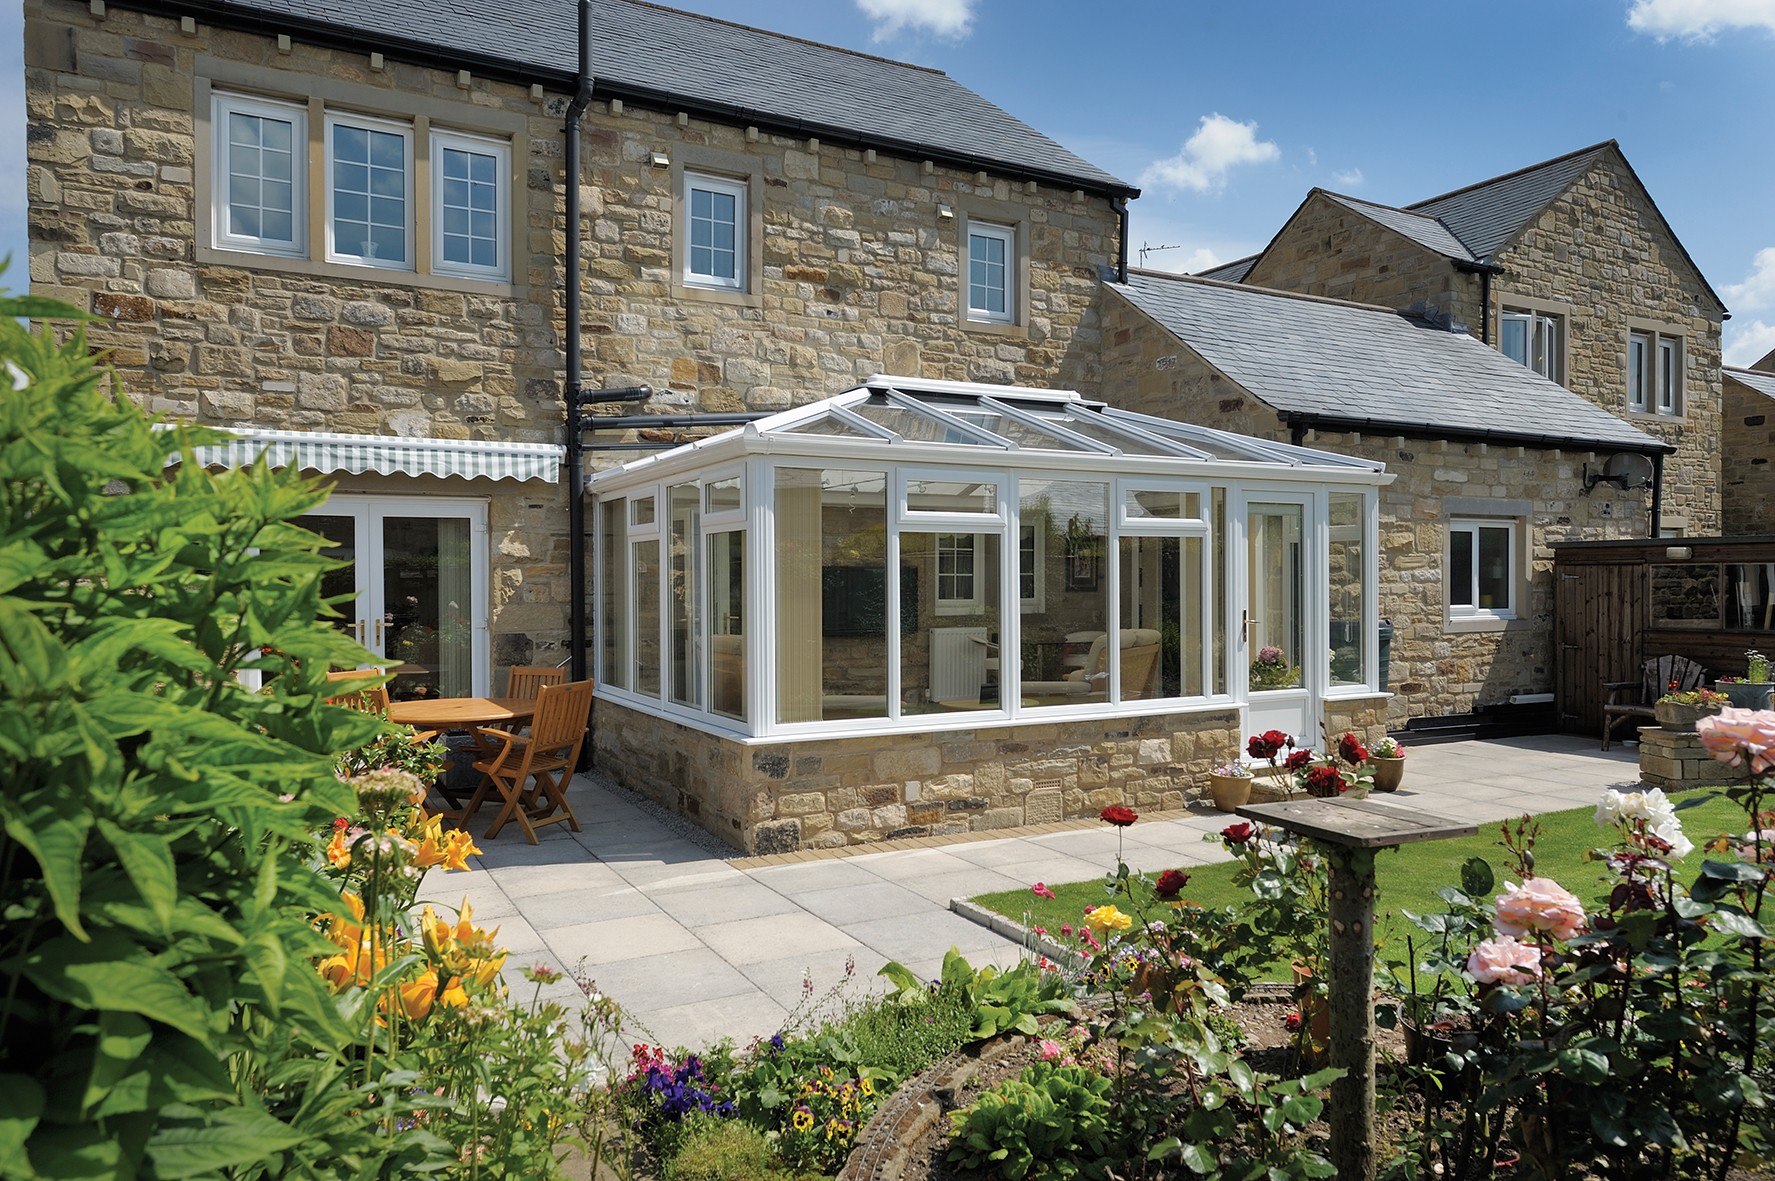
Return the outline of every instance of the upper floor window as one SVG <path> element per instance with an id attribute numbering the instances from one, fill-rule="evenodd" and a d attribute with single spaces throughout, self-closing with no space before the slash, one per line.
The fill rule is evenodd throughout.
<path id="1" fill-rule="evenodd" d="M 1517 523 L 1507 519 L 1457 519 L 1449 521 L 1449 562 L 1447 580 L 1448 609 L 1451 618 L 1514 619 L 1518 613 L 1515 596 L 1520 574 L 1518 563 Z"/>
<path id="2" fill-rule="evenodd" d="M 1682 337 L 1648 330 L 1633 330 L 1629 335 L 1627 373 L 1628 406 L 1631 411 L 1679 417 L 1683 412 L 1683 344 Z"/>
<path id="3" fill-rule="evenodd" d="M 213 108 L 216 168 L 214 238 L 219 247 L 290 256 L 306 253 L 306 111 L 303 107 L 231 95 L 216 95 Z"/>
<path id="4" fill-rule="evenodd" d="M 329 220 L 329 259 L 404 270 L 413 268 L 410 243 L 411 205 L 409 198 L 412 171 L 411 128 L 378 120 L 329 115 L 327 121 L 327 157 Z"/>
<path id="5" fill-rule="evenodd" d="M 747 270 L 746 213 L 747 185 L 742 181 L 685 172 L 684 180 L 685 240 L 684 284 L 744 291 Z"/>
<path id="6" fill-rule="evenodd" d="M 978 588 L 976 567 L 977 537 L 973 534 L 937 534 L 936 539 L 936 596 L 938 613 L 976 612 L 981 608 L 983 600 Z"/>
<path id="7" fill-rule="evenodd" d="M 441 130 L 432 135 L 432 169 L 439 182 L 434 184 L 432 214 L 434 271 L 472 277 L 508 278 L 506 242 L 510 239 L 510 203 L 504 198 L 502 178 L 509 175 L 510 146 L 502 142 Z"/>
<path id="8" fill-rule="evenodd" d="M 1013 323 L 1015 318 L 1012 282 L 1016 257 L 1015 231 L 1012 227 L 975 222 L 968 227 L 967 303 L 969 319 L 994 323 Z"/>
<path id="9" fill-rule="evenodd" d="M 1539 312 L 1505 309 L 1501 315 L 1500 347 L 1503 353 L 1554 382 L 1563 382 L 1562 317 Z"/>

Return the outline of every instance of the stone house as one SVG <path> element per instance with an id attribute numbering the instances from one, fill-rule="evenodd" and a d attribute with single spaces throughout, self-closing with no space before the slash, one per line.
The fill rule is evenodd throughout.
<path id="1" fill-rule="evenodd" d="M 1746 368 L 1725 367 L 1722 371 L 1723 401 L 1723 433 L 1721 486 L 1723 535 L 1729 536 L 1775 534 L 1775 423 L 1775 351 Z"/>
<path id="2" fill-rule="evenodd" d="M 586 388 L 652 386 L 652 413 L 770 412 L 825 396 L 874 372 L 1099 388 L 1099 278 L 1121 259 L 1122 203 L 1137 191 L 938 72 L 630 0 L 598 0 L 589 7 L 595 86 L 581 126 L 582 177 L 564 177 L 564 112 L 579 80 L 573 2 L 526 6 L 247 0 L 210 4 L 28 0 L 25 15 L 31 289 L 99 316 L 89 333 L 119 370 L 125 390 L 155 412 L 237 431 L 241 442 L 208 458 L 231 463 L 272 444 L 274 458 L 328 476 L 337 493 L 312 523 L 355 560 L 335 589 L 359 593 L 354 632 L 403 665 L 398 689 L 497 690 L 505 666 L 563 661 L 569 613 L 568 544 L 562 470 L 564 287 L 581 284 Z M 583 272 L 564 274 L 566 185 L 578 183 L 583 205 Z"/>

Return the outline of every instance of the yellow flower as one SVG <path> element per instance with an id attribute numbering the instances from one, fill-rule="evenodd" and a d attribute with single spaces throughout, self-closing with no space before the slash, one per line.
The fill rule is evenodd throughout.
<path id="1" fill-rule="evenodd" d="M 865 1096 L 873 1096 L 873 1085 L 871 1080 L 865 1077 L 858 1080 L 861 1093 Z"/>
<path id="2" fill-rule="evenodd" d="M 431 1010 L 438 991 L 438 978 L 435 968 L 428 968 L 418 978 L 401 985 L 399 991 L 401 1005 L 408 1018 L 415 1020 L 424 1018 Z"/>
<path id="3" fill-rule="evenodd" d="M 463 988 L 463 981 L 459 976 L 437 996 L 440 1003 L 448 1007 L 466 1007 L 468 1003 L 468 998 Z"/>
<path id="4" fill-rule="evenodd" d="M 1128 931 L 1134 922 L 1131 916 L 1119 912 L 1114 905 L 1103 905 L 1095 908 L 1085 916 L 1085 921 L 1093 930 L 1103 933 L 1114 931 Z"/>
<path id="5" fill-rule="evenodd" d="M 811 1112 L 804 1108 L 799 1108 L 793 1113 L 792 1122 L 794 1127 L 797 1131 L 804 1132 L 810 1131 L 814 1123 L 814 1118 Z"/>
<path id="6" fill-rule="evenodd" d="M 351 855 L 346 829 L 335 829 L 334 834 L 326 849 L 326 856 L 333 868 L 347 868 L 351 862 Z"/>
<path id="7" fill-rule="evenodd" d="M 457 830 L 448 834 L 444 851 L 444 865 L 447 870 L 468 871 L 469 867 L 466 858 L 471 855 L 477 855 L 482 852 L 473 842 L 472 836 L 467 831 Z"/>

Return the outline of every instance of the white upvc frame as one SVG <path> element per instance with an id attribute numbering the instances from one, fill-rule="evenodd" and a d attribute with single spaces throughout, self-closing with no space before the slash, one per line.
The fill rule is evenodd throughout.
<path id="1" fill-rule="evenodd" d="M 1180 595 L 1187 589 L 1199 595 L 1202 600 L 1200 645 L 1203 694 L 1152 699 L 1191 703 L 1229 699 L 1227 694 L 1215 695 L 1213 641 L 1217 609 L 1212 565 L 1211 486 L 1208 482 L 1153 476 L 1120 476 L 1112 485 L 1114 528 L 1108 541 L 1115 559 L 1108 564 L 1116 570 L 1114 610 L 1118 614 L 1123 600 L 1120 585 L 1120 541 L 1125 538 L 1195 538 L 1203 540 L 1203 559 L 1200 586 L 1180 589 Z M 1197 495 L 1199 517 L 1147 517 L 1128 512 L 1128 500 L 1138 491 Z M 1118 629 L 1130 626 L 1117 616 Z"/>
<path id="2" fill-rule="evenodd" d="M 433 128 L 430 138 L 429 201 L 431 228 L 431 273 L 465 278 L 507 281 L 511 278 L 512 237 L 510 223 L 512 198 L 511 151 L 509 141 L 452 130 Z M 496 260 L 492 267 L 450 260 L 446 256 L 445 205 L 447 181 L 444 174 L 444 157 L 448 150 L 493 158 L 495 199 L 493 240 Z M 471 243 L 474 238 L 471 213 Z"/>
<path id="3" fill-rule="evenodd" d="M 407 272 L 416 272 L 415 203 L 414 129 L 412 124 L 344 111 L 329 110 L 325 115 L 322 158 L 324 163 L 326 260 L 330 262 Z M 336 182 L 335 133 L 342 127 L 398 136 L 402 140 L 403 172 L 403 232 L 406 257 L 397 261 L 387 261 L 370 254 L 352 253 L 341 249 L 336 237 L 336 209 L 338 193 Z M 372 197 L 366 192 L 366 224 L 374 227 Z"/>
<path id="4" fill-rule="evenodd" d="M 749 216 L 749 186 L 745 180 L 691 171 L 684 171 L 680 216 L 683 228 L 684 256 L 682 260 L 681 281 L 685 286 L 745 292 L 750 268 Z M 699 272 L 694 269 L 694 193 L 700 191 L 732 197 L 734 204 L 732 224 L 733 240 L 733 269 L 730 276 L 714 272 Z"/>
<path id="5" fill-rule="evenodd" d="M 1326 491 L 1318 488 L 1283 484 L 1243 484 L 1229 490 L 1227 537 L 1231 567 L 1225 617 L 1229 667 L 1228 684 L 1234 698 L 1242 703 L 1246 730 L 1282 729 L 1304 746 L 1314 745 L 1314 729 L 1322 713 L 1330 657 L 1321 639 L 1328 635 L 1328 590 L 1322 579 L 1305 578 L 1300 627 L 1305 651 L 1299 654 L 1300 686 L 1271 690 L 1251 690 L 1249 668 L 1256 654 L 1247 626 L 1252 578 L 1250 563 L 1250 513 L 1254 505 L 1272 505 L 1301 508 L 1301 568 L 1307 572 L 1325 569 L 1328 540 Z"/>
<path id="6" fill-rule="evenodd" d="M 304 106 L 215 90 L 212 94 L 211 115 L 213 138 L 211 189 L 211 240 L 215 248 L 294 258 L 307 256 L 308 219 L 308 157 L 307 110 Z M 230 218 L 232 163 L 229 116 L 234 113 L 291 124 L 291 199 L 292 239 L 287 241 L 233 232 Z"/>
<path id="7" fill-rule="evenodd" d="M 1685 340 L 1682 335 L 1647 326 L 1630 328 L 1626 359 L 1627 408 L 1632 412 L 1669 417 L 1681 417 L 1685 414 L 1684 395 L 1686 364 Z"/>
<path id="8" fill-rule="evenodd" d="M 966 310 L 966 319 L 977 322 L 1000 324 L 1017 323 L 1017 276 L 1018 270 L 1017 235 L 1015 227 L 988 222 L 969 220 L 966 229 L 967 237 L 962 254 L 961 280 L 962 284 L 961 300 Z M 997 287 L 987 285 L 987 291 L 998 291 L 1002 296 L 1004 306 L 1000 311 L 975 305 L 973 280 L 974 244 L 976 240 L 998 242 L 1003 250 L 1000 283 Z"/>
<path id="9" fill-rule="evenodd" d="M 1552 381 L 1563 384 L 1563 356 L 1564 316 L 1538 310 L 1507 307 L 1500 312 L 1500 327 L 1499 346 L 1501 352 Z M 1524 355 L 1516 356 L 1509 348 L 1508 338 L 1510 325 L 1522 324 Z"/>
<path id="10" fill-rule="evenodd" d="M 1457 516 L 1448 520 L 1449 570 L 1444 573 L 1448 615 L 1451 620 L 1514 620 L 1520 616 L 1519 603 L 1522 582 L 1520 518 Z M 1480 537 L 1481 531 L 1504 533 L 1507 543 L 1507 585 L 1509 589 L 1509 601 L 1504 605 L 1480 606 Z M 1472 574 L 1466 592 L 1469 603 L 1459 604 L 1454 602 L 1453 556 L 1458 548 L 1465 548 L 1470 554 Z"/>

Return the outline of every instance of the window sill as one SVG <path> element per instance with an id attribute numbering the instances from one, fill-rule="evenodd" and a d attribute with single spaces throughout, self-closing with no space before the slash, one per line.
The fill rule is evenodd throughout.
<path id="1" fill-rule="evenodd" d="M 965 318 L 962 323 L 966 331 L 1021 338 L 1027 335 L 1026 328 L 1021 323 L 988 321 Z"/>
<path id="2" fill-rule="evenodd" d="M 526 293 L 525 288 L 504 281 L 488 279 L 470 279 L 438 274 L 423 274 L 412 271 L 218 248 L 200 245 L 195 248 L 195 259 L 198 263 L 347 280 L 361 284 L 406 286 L 521 299 Z"/>
<path id="3" fill-rule="evenodd" d="M 1445 618 L 1444 629 L 1445 634 L 1462 634 L 1496 632 L 1525 629 L 1528 625 L 1526 621 L 1516 617 L 1490 616 L 1474 616 Z"/>
<path id="4" fill-rule="evenodd" d="M 1680 424 L 1686 423 L 1687 419 L 1686 413 L 1663 413 L 1629 409 L 1624 412 L 1625 420 L 1633 422 Z"/>
<path id="5" fill-rule="evenodd" d="M 706 287 L 687 284 L 675 279 L 672 284 L 673 299 L 729 306 L 762 308 L 762 297 L 758 292 L 724 288 Z"/>

